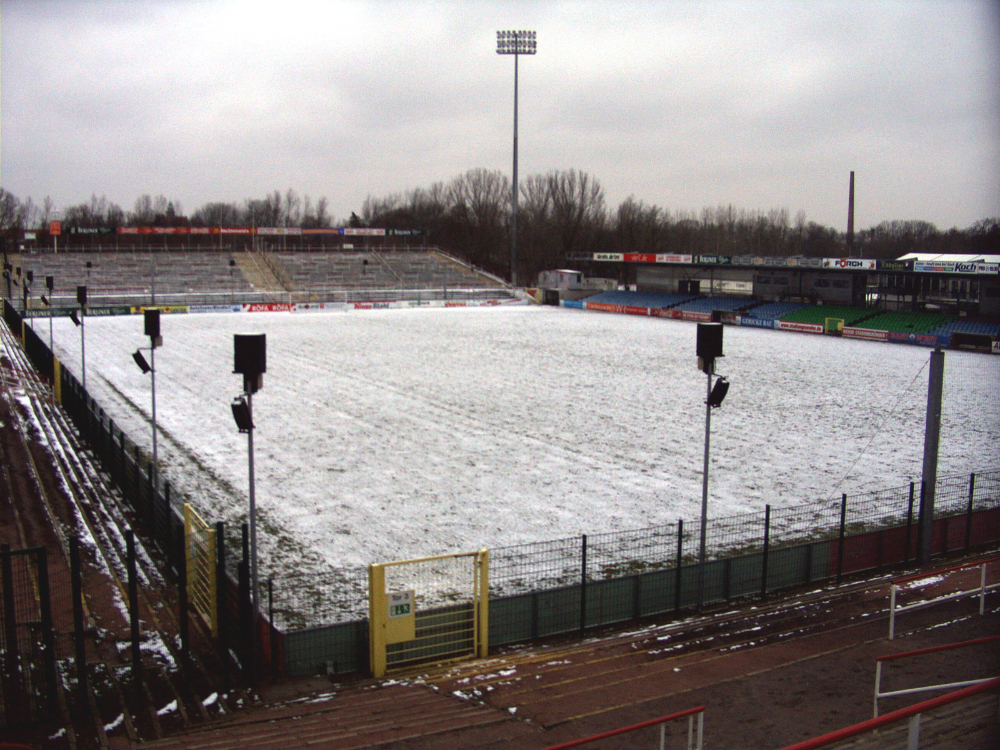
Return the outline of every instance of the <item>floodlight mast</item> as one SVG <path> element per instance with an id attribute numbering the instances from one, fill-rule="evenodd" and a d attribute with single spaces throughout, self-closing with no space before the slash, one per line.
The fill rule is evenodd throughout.
<path id="1" fill-rule="evenodd" d="M 513 152 L 512 189 L 511 234 L 511 256 L 510 269 L 512 286 L 517 286 L 516 265 L 518 198 L 518 57 L 523 54 L 532 55 L 536 54 L 536 32 L 524 30 L 497 31 L 497 54 L 504 55 L 513 55 L 515 60 Z"/>

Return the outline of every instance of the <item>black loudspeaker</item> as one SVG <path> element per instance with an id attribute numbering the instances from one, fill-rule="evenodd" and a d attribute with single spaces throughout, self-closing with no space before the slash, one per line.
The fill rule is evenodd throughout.
<path id="1" fill-rule="evenodd" d="M 234 334 L 234 373 L 255 377 L 266 372 L 266 334 L 254 334 L 248 335 Z"/>
<path id="2" fill-rule="evenodd" d="M 87 286 L 77 286 L 77 297 L 78 303 L 82 306 L 86 304 L 87 300 Z"/>
<path id="3" fill-rule="evenodd" d="M 696 353 L 698 358 L 706 360 L 712 360 L 723 356 L 723 327 L 721 323 L 699 323 L 697 330 Z"/>
<path id="4" fill-rule="evenodd" d="M 161 311 L 158 309 L 146 309 L 144 312 L 144 333 L 155 340 L 160 338 L 160 315 Z"/>
<path id="5" fill-rule="evenodd" d="M 49 291 L 51 293 L 54 287 L 54 276 L 46 276 L 46 287 Z"/>

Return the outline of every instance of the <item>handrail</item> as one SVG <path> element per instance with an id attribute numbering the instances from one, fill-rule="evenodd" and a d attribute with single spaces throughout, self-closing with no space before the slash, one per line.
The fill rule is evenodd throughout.
<path id="1" fill-rule="evenodd" d="M 910 651 L 892 654 L 876 657 L 876 662 L 888 661 L 911 656 L 915 656 L 938 652 L 1000 640 L 1000 635 L 996 635 L 949 644 L 923 648 Z"/>
<path id="2" fill-rule="evenodd" d="M 933 571 L 929 571 L 903 578 L 892 580 L 890 588 L 889 623 L 889 632 L 888 639 L 893 641 L 895 634 L 895 621 L 897 612 L 901 613 L 936 605 L 944 602 L 962 598 L 970 594 L 978 593 L 980 605 L 978 614 L 983 615 L 985 610 L 985 593 L 1000 588 L 1000 584 L 986 585 L 986 573 L 988 564 L 1000 559 L 995 557 Z M 908 582 L 931 578 L 938 575 L 977 567 L 981 569 L 980 583 L 977 589 L 965 590 L 908 605 L 897 605 L 897 594 L 903 584 Z"/>
<path id="3" fill-rule="evenodd" d="M 909 718 L 917 716 L 930 710 L 986 692 L 1000 689 L 1000 676 L 983 683 L 930 699 L 848 727 L 829 733 L 825 735 L 781 748 L 780 750 L 814 750 L 894 723 Z"/>
<path id="4" fill-rule="evenodd" d="M 666 716 L 649 720 L 636 724 L 580 739 L 570 741 L 544 748 L 544 750 L 564 750 L 600 740 L 627 733 L 658 724 L 662 725 L 666 722 L 699 714 L 698 738 L 696 747 L 701 749 L 703 728 L 702 721 L 705 709 L 704 705 L 689 709 Z M 690 745 L 690 728 L 689 730 L 689 747 Z"/>
<path id="5" fill-rule="evenodd" d="M 956 689 L 985 682 L 993 678 L 984 678 L 891 691 L 881 692 L 882 664 L 885 662 L 907 657 L 923 655 L 983 644 L 1000 640 L 1000 635 L 996 635 L 949 644 L 923 648 L 901 653 L 885 655 L 876 658 L 876 665 L 875 686 L 873 708 L 873 718 L 878 716 L 879 701 L 881 698 L 894 697 L 938 690 Z"/>
<path id="6" fill-rule="evenodd" d="M 953 572 L 958 570 L 977 567 L 995 562 L 1000 562 L 1000 557 L 993 557 L 982 560 L 969 562 L 954 566 L 937 570 L 924 572 L 901 578 L 892 579 L 889 583 L 897 585 L 930 577 L 936 575 Z"/>

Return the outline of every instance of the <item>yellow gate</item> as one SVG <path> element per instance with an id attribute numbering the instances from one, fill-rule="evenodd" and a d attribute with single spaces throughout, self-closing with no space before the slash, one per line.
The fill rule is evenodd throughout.
<path id="1" fill-rule="evenodd" d="M 215 533 L 192 508 L 189 504 L 184 503 L 184 521 L 188 599 L 191 607 L 198 613 L 211 630 L 212 637 L 218 637 L 216 572 L 216 546 Z"/>
<path id="2" fill-rule="evenodd" d="M 374 677 L 383 677 L 387 671 L 404 669 L 427 663 L 439 663 L 486 656 L 488 651 L 488 549 L 476 552 L 445 555 L 369 566 L 370 658 Z"/>

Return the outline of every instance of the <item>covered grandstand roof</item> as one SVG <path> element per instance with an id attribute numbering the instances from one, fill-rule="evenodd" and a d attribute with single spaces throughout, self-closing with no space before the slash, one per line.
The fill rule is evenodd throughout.
<path id="1" fill-rule="evenodd" d="M 923 262 L 948 261 L 959 263 L 970 263 L 974 262 L 987 263 L 1000 263 L 1000 255 L 976 254 L 950 254 L 928 253 L 907 253 L 896 260 L 904 261 L 913 260 Z"/>

